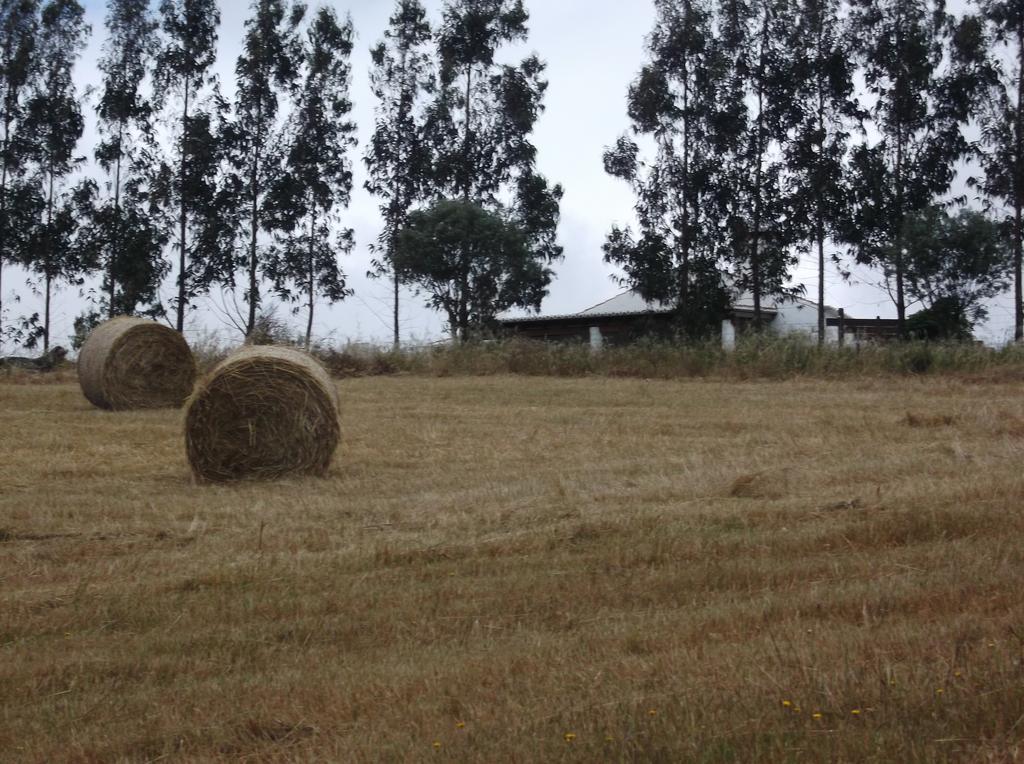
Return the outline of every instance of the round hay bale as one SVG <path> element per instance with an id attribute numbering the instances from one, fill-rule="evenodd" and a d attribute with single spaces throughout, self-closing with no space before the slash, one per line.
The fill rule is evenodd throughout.
<path id="1" fill-rule="evenodd" d="M 181 407 L 191 393 L 196 377 L 196 365 L 191 351 L 182 335 L 170 328 L 152 321 L 133 318 L 114 318 L 95 328 L 81 349 L 78 359 L 78 376 L 83 393 L 89 401 L 100 408 L 118 410 Z"/>
<path id="2" fill-rule="evenodd" d="M 198 384 L 186 406 L 185 423 L 186 450 L 193 473 L 201 481 L 222 482 L 249 479 L 275 479 L 290 475 L 324 475 L 328 469 L 340 439 L 337 390 L 333 381 L 321 365 L 308 354 L 288 348 L 265 346 L 243 347 L 223 361 Z"/>

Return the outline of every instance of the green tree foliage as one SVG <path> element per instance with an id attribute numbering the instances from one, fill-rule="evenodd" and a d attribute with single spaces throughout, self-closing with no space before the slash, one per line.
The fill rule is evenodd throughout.
<path id="1" fill-rule="evenodd" d="M 432 195 L 472 202 L 515 226 L 521 232 L 538 267 L 528 270 L 542 280 L 535 287 L 542 292 L 550 282 L 551 272 L 546 266 L 561 258 L 563 249 L 556 242 L 561 186 L 552 186 L 535 170 L 536 150 L 529 138 L 541 112 L 547 83 L 543 78 L 545 64 L 534 54 L 517 65 L 498 64 L 496 55 L 502 46 L 527 39 L 527 14 L 521 0 L 449 0 L 444 7 L 442 23 L 436 37 L 440 62 L 438 91 L 428 110 L 427 133 L 433 159 Z"/>
<path id="2" fill-rule="evenodd" d="M 380 199 L 384 226 L 373 249 L 376 255 L 370 275 L 381 276 L 390 273 L 393 278 L 393 326 L 395 347 L 400 344 L 399 302 L 400 280 L 394 267 L 392 254 L 398 233 L 406 224 L 410 210 L 430 186 L 430 153 L 425 141 L 422 113 L 422 97 L 434 89 L 434 67 L 429 48 L 433 33 L 420 0 L 396 0 L 396 5 L 383 39 L 371 52 L 373 63 L 370 79 L 372 92 L 377 100 L 375 130 L 364 159 L 368 172 L 365 189 Z"/>
<path id="3" fill-rule="evenodd" d="M 167 206 L 177 209 L 177 267 L 176 328 L 182 331 L 189 306 L 194 298 L 222 275 L 219 261 L 224 255 L 226 209 L 220 204 L 229 194 L 218 194 L 218 170 L 223 153 L 216 129 L 221 104 L 215 98 L 213 110 L 203 103 L 209 87 L 215 83 L 210 71 L 215 62 L 220 14 L 216 0 L 160 0 L 159 12 L 164 44 L 157 56 L 154 81 L 155 100 L 178 126 L 174 144 L 175 176 L 162 178 Z"/>
<path id="4" fill-rule="evenodd" d="M 244 258 L 237 265 L 248 274 L 244 298 L 249 309 L 244 332 L 248 337 L 255 329 L 260 301 L 260 281 L 266 267 L 266 247 L 261 244 L 261 232 L 270 231 L 276 224 L 264 208 L 266 191 L 280 172 L 281 151 L 274 152 L 273 139 L 279 129 L 280 95 L 291 93 L 295 88 L 302 59 L 302 43 L 298 33 L 305 11 L 305 5 L 286 6 L 283 0 L 253 0 L 251 17 L 246 21 L 243 48 L 235 67 L 237 88 L 232 121 L 225 135 L 236 177 L 236 184 L 241 193 L 238 211 L 238 239 L 244 239 Z"/>
<path id="5" fill-rule="evenodd" d="M 450 0 L 444 7 L 442 24 L 437 35 L 440 64 L 440 86 L 430 114 L 430 136 L 435 157 L 435 183 L 442 195 L 490 203 L 519 168 L 532 166 L 535 151 L 527 139 L 539 111 L 546 84 L 541 78 L 544 66 L 536 57 L 527 58 L 520 67 L 500 66 L 494 59 L 500 46 L 526 40 L 528 15 L 520 0 Z"/>
<path id="6" fill-rule="evenodd" d="M 356 125 L 350 118 L 352 104 L 349 98 L 353 28 L 350 20 L 340 24 L 333 10 L 321 7 L 309 27 L 302 65 L 302 84 L 286 129 L 287 145 L 283 172 L 274 183 L 267 202 L 268 216 L 281 230 L 279 245 L 272 252 L 267 267 L 268 274 L 282 299 L 298 299 L 302 294 L 307 310 L 306 347 L 310 347 L 317 295 L 335 303 L 348 295 L 345 276 L 339 264 L 339 254 L 350 252 L 354 244 L 353 229 L 343 228 L 335 234 L 339 208 L 349 206 L 353 181 L 351 162 L 347 153 L 355 146 Z"/>
<path id="7" fill-rule="evenodd" d="M 1007 239 L 999 225 L 980 212 L 963 209 L 953 216 L 941 207 L 933 205 L 906 218 L 900 242 L 906 250 L 904 261 L 907 294 L 914 300 L 920 301 L 928 312 L 928 321 L 943 315 L 954 317 L 949 326 L 964 325 L 970 328 L 987 317 L 985 301 L 1003 293 L 1009 286 L 1008 278 L 1012 270 L 1012 259 Z"/>
<path id="8" fill-rule="evenodd" d="M 512 221 L 506 220 L 474 203 L 459 199 L 439 201 L 427 210 L 412 212 L 407 226 L 397 236 L 394 263 L 402 279 L 415 284 L 429 295 L 431 306 L 445 314 L 452 336 L 463 342 L 482 335 L 495 327 L 497 314 L 512 307 L 539 308 L 552 272 L 533 252 L 529 234 Z"/>
<path id="9" fill-rule="evenodd" d="M 925 209 L 950 189 L 958 162 L 970 149 L 961 129 L 977 106 L 985 75 L 982 28 L 976 18 L 968 16 L 956 22 L 944 10 L 942 3 L 925 0 L 851 0 L 851 31 L 857 44 L 867 90 L 873 101 L 870 113 L 872 127 L 881 137 L 873 146 L 867 143 L 856 146 L 851 157 L 855 210 L 846 236 L 860 262 L 880 266 L 891 283 L 902 336 L 906 334 L 906 266 L 902 238 L 906 216 Z"/>
<path id="10" fill-rule="evenodd" d="M 88 184 L 70 188 L 70 176 L 85 159 L 76 155 L 76 148 L 84 130 L 83 114 L 71 73 L 85 45 L 90 30 L 84 19 L 84 8 L 75 0 L 48 0 L 42 8 L 37 44 L 38 66 L 32 78 L 32 91 L 27 104 L 24 129 L 27 154 L 33 163 L 33 179 L 26 204 L 34 207 L 25 265 L 41 279 L 45 313 L 28 343 L 42 340 L 43 351 L 49 350 L 52 296 L 55 285 L 61 282 L 80 283 L 85 264 L 76 236 L 80 220 L 87 215 L 91 194 Z"/>
<path id="11" fill-rule="evenodd" d="M 635 209 L 640 228 L 638 237 L 627 227 L 614 226 L 604 246 L 605 260 L 624 269 L 624 282 L 648 299 L 676 304 L 682 329 L 702 335 L 724 318 L 729 301 L 719 265 L 725 256 L 722 240 L 719 173 L 723 114 L 718 98 L 727 70 L 727 60 L 714 32 L 713 4 L 700 0 L 658 0 L 656 25 L 646 44 L 650 59 L 629 89 L 628 108 L 633 134 L 623 136 L 603 155 L 606 172 L 629 183 L 636 198 Z M 653 141 L 653 158 L 644 158 L 637 140 Z"/>
<path id="12" fill-rule="evenodd" d="M 723 6 L 720 19 L 721 33 L 732 62 L 732 83 L 725 91 L 737 118 L 731 123 L 734 127 L 724 147 L 726 178 L 722 191 L 728 201 L 727 227 L 731 246 L 733 286 L 739 291 L 752 292 L 755 326 L 763 323 L 762 304 L 764 297 L 787 293 L 786 284 L 796 260 L 791 249 L 799 233 L 793 224 L 781 150 L 796 120 L 797 109 L 788 34 L 796 24 L 794 3 L 787 0 L 731 0 Z"/>
<path id="13" fill-rule="evenodd" d="M 1017 0 L 976 0 L 987 26 L 989 37 L 987 43 L 993 68 L 992 86 L 979 113 L 983 147 L 980 155 L 984 169 L 981 188 L 989 197 L 1009 207 L 1007 218 L 1013 245 L 1014 313 L 1014 339 L 1019 342 L 1024 339 L 1024 276 L 1021 269 L 1024 256 L 1024 4 Z M 1006 67 L 999 52 L 1007 52 L 1012 58 L 1013 66 Z"/>
<path id="14" fill-rule="evenodd" d="M 0 139 L 0 343 L 10 333 L 4 327 L 3 286 L 2 276 L 5 262 L 24 259 L 26 222 L 19 219 L 19 212 L 25 212 L 19 201 L 22 197 L 18 190 L 27 169 L 24 137 L 19 134 L 24 119 L 29 80 L 34 64 L 39 5 L 38 0 L 0 0 L 0 128 L 2 132 Z"/>
<path id="15" fill-rule="evenodd" d="M 150 187 L 158 169 L 152 131 L 152 106 L 142 91 L 142 83 L 150 69 L 157 49 L 156 22 L 150 11 L 148 0 L 109 0 L 106 23 L 108 36 L 99 65 L 104 80 L 97 112 L 102 137 L 95 150 L 96 163 L 107 173 L 106 198 L 98 201 L 91 217 L 91 237 L 96 250 L 95 256 L 104 273 L 103 288 L 108 316 L 135 314 L 141 305 L 150 305 L 150 313 L 159 313 L 158 289 L 169 268 L 162 253 L 167 240 L 164 223 Z"/>
<path id="16" fill-rule="evenodd" d="M 910 338 L 918 340 L 957 342 L 967 342 L 973 340 L 973 323 L 964 312 L 962 306 L 955 300 L 948 298 L 940 298 L 933 306 L 920 310 L 907 318 L 907 333 Z"/>
<path id="17" fill-rule="evenodd" d="M 840 21 L 841 0 L 800 0 L 796 6 L 796 18 L 787 40 L 796 108 L 793 128 L 784 144 L 787 181 L 791 189 L 791 213 L 807 252 L 816 252 L 818 272 L 818 342 L 824 344 L 826 331 L 825 301 L 826 239 L 837 240 L 844 228 L 849 205 L 849 190 L 845 178 L 845 162 L 852 130 L 862 116 L 854 85 L 855 69 L 850 42 Z"/>

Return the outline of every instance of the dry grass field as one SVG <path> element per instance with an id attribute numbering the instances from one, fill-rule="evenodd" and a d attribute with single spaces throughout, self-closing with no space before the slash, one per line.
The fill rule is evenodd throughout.
<path id="1" fill-rule="evenodd" d="M 0 760 L 6 762 L 223 761 L 1004 761 L 1024 758 L 1024 393 L 1021 384 L 882 377 L 845 381 L 738 382 L 523 378 L 366 378 L 341 381 L 344 442 L 328 479 L 216 487 L 194 486 L 185 461 L 179 412 L 111 414 L 92 409 L 68 376 L 54 385 L 0 381 Z"/>

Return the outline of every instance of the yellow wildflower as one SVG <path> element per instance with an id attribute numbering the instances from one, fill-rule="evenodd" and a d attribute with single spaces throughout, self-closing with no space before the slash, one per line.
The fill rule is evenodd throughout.
<path id="1" fill-rule="evenodd" d="M 465 722 L 459 722 L 455 723 L 457 724 L 455 725 L 457 729 L 464 729 L 466 725 L 465 726 Z"/>
<path id="2" fill-rule="evenodd" d="M 440 750 L 440 749 L 442 745 L 440 741 L 434 741 L 433 744 L 433 748 L 436 750 Z"/>
<path id="3" fill-rule="evenodd" d="M 567 743 L 572 743 L 576 738 L 576 734 L 571 732 L 567 732 L 564 734 L 564 738 Z"/>
<path id="4" fill-rule="evenodd" d="M 815 719 L 816 720 L 820 720 L 824 717 L 823 716 L 820 712 L 814 712 L 811 717 Z"/>
<path id="5" fill-rule="evenodd" d="M 861 714 L 861 710 L 859 709 L 852 709 L 851 714 L 855 716 L 859 716 Z"/>
<path id="6" fill-rule="evenodd" d="M 782 706 L 788 708 L 792 706 L 792 705 L 791 701 L 787 700 L 782 700 Z"/>

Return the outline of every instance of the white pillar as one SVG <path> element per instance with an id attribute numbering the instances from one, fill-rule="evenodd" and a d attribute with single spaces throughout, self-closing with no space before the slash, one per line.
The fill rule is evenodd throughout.
<path id="1" fill-rule="evenodd" d="M 596 352 L 602 349 L 604 342 L 600 327 L 596 326 L 592 326 L 589 330 L 590 334 L 590 344 L 591 350 Z"/>
<path id="2" fill-rule="evenodd" d="M 733 352 L 736 347 L 736 331 L 732 319 L 727 319 L 722 321 L 722 348 L 727 352 Z"/>

